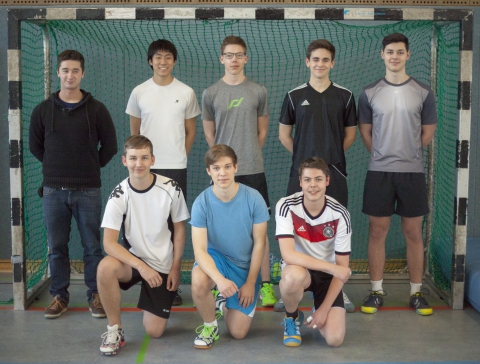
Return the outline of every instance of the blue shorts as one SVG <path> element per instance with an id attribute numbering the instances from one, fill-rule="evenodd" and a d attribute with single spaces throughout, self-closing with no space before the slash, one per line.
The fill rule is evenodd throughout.
<path id="1" fill-rule="evenodd" d="M 217 269 L 225 278 L 234 282 L 239 289 L 244 285 L 248 277 L 249 270 L 238 267 L 222 254 L 212 248 L 207 251 L 214 261 Z M 252 317 L 256 307 L 256 303 L 259 295 L 261 278 L 259 273 L 255 286 L 255 295 L 252 304 L 245 308 L 240 305 L 238 296 L 238 292 L 226 299 L 226 307 L 229 309 L 234 309 L 240 311 L 246 315 Z M 194 268 L 197 264 L 195 261 Z"/>

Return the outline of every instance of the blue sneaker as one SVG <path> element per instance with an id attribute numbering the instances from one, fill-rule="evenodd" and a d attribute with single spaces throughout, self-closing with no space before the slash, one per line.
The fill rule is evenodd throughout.
<path id="1" fill-rule="evenodd" d="M 284 318 L 283 324 L 285 327 L 284 332 L 283 345 L 291 347 L 296 347 L 300 346 L 302 341 L 300 331 L 300 327 L 302 326 L 304 319 L 304 315 L 302 311 L 298 311 L 298 316 L 296 320 L 293 320 L 293 318 L 287 317 Z"/>

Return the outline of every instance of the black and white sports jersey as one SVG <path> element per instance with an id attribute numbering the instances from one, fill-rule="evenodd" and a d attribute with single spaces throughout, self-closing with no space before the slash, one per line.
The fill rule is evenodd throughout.
<path id="1" fill-rule="evenodd" d="M 325 206 L 318 216 L 311 216 L 305 208 L 303 202 L 303 192 L 299 192 L 287 197 L 280 199 L 276 206 L 276 240 L 286 237 L 293 237 L 295 242 L 295 250 L 326 262 L 335 263 L 335 254 L 342 255 L 349 255 L 351 251 L 351 224 L 350 215 L 346 208 L 331 197 L 327 196 Z"/>
<path id="2" fill-rule="evenodd" d="M 339 171 L 346 176 L 346 165 L 343 144 L 345 136 L 344 127 L 352 127 L 357 126 L 355 101 L 352 92 L 334 83 L 321 93 L 315 90 L 310 84 L 306 83 L 288 92 L 284 100 L 281 113 L 280 123 L 286 125 L 295 125 L 295 131 L 292 162 L 290 177 L 297 175 L 299 166 L 305 159 L 315 156 L 324 159 L 327 164 L 336 166 Z"/>
<path id="3" fill-rule="evenodd" d="M 171 240 L 171 232 L 168 227 L 168 218 L 171 217 L 173 223 L 184 221 L 190 217 L 183 193 L 176 182 L 169 178 L 159 175 L 153 174 L 154 179 L 150 187 L 141 191 L 137 190 L 130 185 L 129 178 L 122 181 L 112 192 L 106 206 L 101 227 L 120 231 L 123 224 L 124 238 L 131 247 L 130 251 L 155 270 L 166 274 L 170 272 L 173 262 L 173 244 Z"/>

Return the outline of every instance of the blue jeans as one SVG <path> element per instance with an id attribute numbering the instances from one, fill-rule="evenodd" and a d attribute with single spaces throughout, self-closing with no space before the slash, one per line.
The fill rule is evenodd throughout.
<path id="1" fill-rule="evenodd" d="M 43 186 L 43 211 L 49 249 L 49 260 L 52 282 L 49 293 L 53 296 L 60 296 L 61 300 L 69 303 L 70 267 L 68 245 L 70 237 L 72 214 L 77 224 L 84 251 L 83 257 L 84 265 L 84 277 L 85 283 L 88 288 L 87 295 L 89 302 L 93 294 L 98 292 L 96 278 L 97 267 L 103 256 L 100 241 L 100 230 L 102 205 L 101 192 L 99 188 L 93 188 L 78 190 L 69 190 L 55 189 Z"/>

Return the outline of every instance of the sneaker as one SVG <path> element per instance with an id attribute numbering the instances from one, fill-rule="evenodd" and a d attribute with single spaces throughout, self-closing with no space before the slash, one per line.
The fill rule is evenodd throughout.
<path id="1" fill-rule="evenodd" d="M 179 293 L 183 292 L 179 289 L 177 289 L 176 293 L 175 291 L 175 296 L 173 301 L 172 306 L 178 306 L 183 304 L 183 300 L 179 294 Z"/>
<path id="2" fill-rule="evenodd" d="M 44 317 L 50 319 L 54 319 L 60 317 L 63 313 L 67 311 L 67 303 L 66 303 L 62 300 L 61 300 L 60 296 L 56 296 L 45 310 Z"/>
<path id="3" fill-rule="evenodd" d="M 302 326 L 304 319 L 304 315 L 302 311 L 298 310 L 298 315 L 297 319 L 293 320 L 293 318 L 285 317 L 283 323 L 282 323 L 285 327 L 284 332 L 283 345 L 291 347 L 299 347 L 302 341 L 300 331 L 300 327 Z"/>
<path id="4" fill-rule="evenodd" d="M 382 307 L 384 302 L 383 297 L 384 296 L 386 296 L 386 292 L 381 293 L 378 291 L 371 291 L 370 295 L 365 298 L 362 306 L 361 307 L 361 312 L 371 314 L 376 313 L 379 307 Z"/>
<path id="5" fill-rule="evenodd" d="M 223 306 L 224 307 L 226 303 L 226 299 L 219 291 L 214 289 L 212 292 L 214 296 L 215 300 L 215 315 L 217 320 L 224 316 L 223 310 Z"/>
<path id="6" fill-rule="evenodd" d="M 122 346 L 123 347 L 125 344 L 125 340 L 124 333 L 123 329 L 118 329 L 118 325 L 116 324 L 112 326 L 107 326 L 108 331 L 101 336 L 103 340 L 100 348 L 100 352 L 104 355 L 116 355 Z"/>
<path id="7" fill-rule="evenodd" d="M 274 305 L 274 311 L 277 312 L 285 312 L 285 307 L 284 303 L 282 299 L 279 299 Z"/>
<path id="8" fill-rule="evenodd" d="M 355 311 L 355 306 L 349 299 L 345 292 L 343 292 L 343 294 L 344 306 L 347 313 L 354 313 Z"/>
<path id="9" fill-rule="evenodd" d="M 277 301 L 273 288 L 273 284 L 269 283 L 264 283 L 262 288 L 260 290 L 260 297 L 261 303 L 263 307 L 274 307 L 274 306 Z"/>
<path id="10" fill-rule="evenodd" d="M 218 326 L 208 326 L 202 325 L 196 328 L 196 333 L 198 334 L 194 342 L 194 347 L 200 349 L 210 349 L 213 344 L 213 342 L 219 339 L 219 330 Z"/>
<path id="11" fill-rule="evenodd" d="M 409 306 L 415 309 L 417 314 L 424 316 L 432 315 L 433 313 L 433 309 L 428 303 L 425 298 L 425 294 L 429 294 L 428 290 L 423 291 L 425 292 L 418 292 L 410 296 Z"/>
<path id="12" fill-rule="evenodd" d="M 103 306 L 100 300 L 100 297 L 98 293 L 94 293 L 92 298 L 94 299 L 89 302 L 89 309 L 92 314 L 93 317 L 98 318 L 105 318 L 106 316 Z"/>

